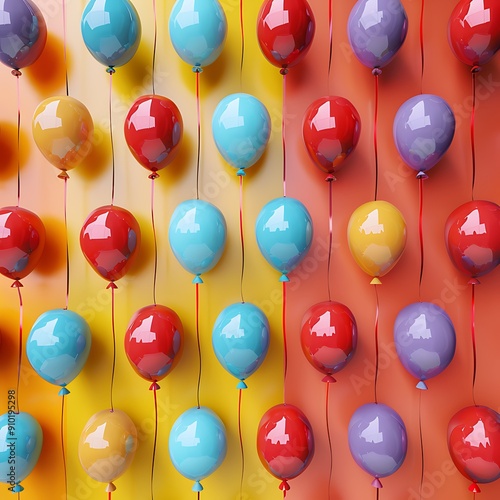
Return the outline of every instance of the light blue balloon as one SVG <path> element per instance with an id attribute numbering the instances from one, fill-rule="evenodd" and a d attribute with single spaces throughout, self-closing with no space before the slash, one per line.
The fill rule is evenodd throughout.
<path id="1" fill-rule="evenodd" d="M 84 42 L 87 48 L 97 61 L 104 65 L 112 68 L 126 64 L 134 55 L 139 45 L 141 36 L 141 23 L 136 9 L 129 0 L 90 0 L 83 11 L 81 22 L 81 30 Z"/>
<path id="2" fill-rule="evenodd" d="M 222 99 L 215 109 L 212 120 L 212 132 L 215 143 L 220 153 L 229 164 L 238 169 L 237 175 L 245 175 L 244 169 L 250 167 L 260 159 L 269 141 L 271 130 L 271 121 L 268 111 L 260 101 L 251 95 L 243 93 L 230 94 Z"/>
<path id="3" fill-rule="evenodd" d="M 279 281 L 289 281 L 287 274 L 293 270 L 300 263 L 307 253 L 312 243 L 313 229 L 311 216 L 303 204 L 294 198 L 286 197 L 281 197 L 268 202 L 262 209 L 257 218 L 256 225 L 256 237 L 259 249 L 264 257 L 274 268 L 282 273 Z"/>
<path id="4" fill-rule="evenodd" d="M 32 471 L 36 465 L 42 448 L 43 438 L 42 430 L 39 424 L 30 414 L 23 412 L 16 413 L 14 409 L 10 409 L 11 401 L 9 398 L 9 408 L 8 412 L 0 416 L 0 481 L 9 485 L 9 491 L 16 493 L 24 489 L 20 484 Z"/>
<path id="5" fill-rule="evenodd" d="M 226 456 L 227 448 L 227 442 L 225 426 L 219 417 L 211 410 L 203 406 L 189 409 L 179 416 L 173 425 L 169 437 L 169 453 L 172 462 L 177 471 L 187 478 L 195 481 L 192 491 L 200 491 L 204 488 L 199 482 L 214 472 L 221 464 Z"/>
<path id="6" fill-rule="evenodd" d="M 169 228 L 169 240 L 171 248 L 175 256 L 182 266 L 189 272 L 196 275 L 193 283 L 202 283 L 200 275 L 212 269 L 218 262 L 224 250 L 226 239 L 226 223 L 223 215 L 220 210 L 211 203 L 201 200 L 194 199 L 185 201 L 178 205 L 171 218 Z"/>
<path id="7" fill-rule="evenodd" d="M 223 49 L 227 33 L 227 21 L 223 8 L 217 0 L 177 0 L 172 9 L 169 19 L 169 27 L 170 39 L 177 54 L 186 62 L 198 70 L 214 62 L 219 56 Z"/>
<path id="8" fill-rule="evenodd" d="M 52 384 L 62 387 L 61 395 L 69 393 L 65 386 L 69 383 L 80 373 L 88 357 L 91 345 L 91 333 L 87 322 L 79 315 L 73 311 L 61 309 L 54 309 L 46 312 L 39 316 L 32 327 L 26 343 L 26 351 L 29 362 L 38 375 Z"/>
<path id="9" fill-rule="evenodd" d="M 235 303 L 225 308 L 217 318 L 212 331 L 212 345 L 217 359 L 228 372 L 240 380 L 237 387 L 243 389 L 247 387 L 243 381 L 256 371 L 262 363 L 267 355 L 270 338 L 270 331 L 268 319 L 260 309 L 251 303 Z"/>

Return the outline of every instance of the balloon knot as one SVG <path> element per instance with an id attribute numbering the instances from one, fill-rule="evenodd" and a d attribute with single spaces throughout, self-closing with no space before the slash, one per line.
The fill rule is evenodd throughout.
<path id="1" fill-rule="evenodd" d="M 203 491 L 203 487 L 200 482 L 201 481 L 196 481 L 193 486 L 192 489 L 192 491 L 196 492 L 200 492 Z"/>
<path id="2" fill-rule="evenodd" d="M 381 68 L 375 67 L 377 68 L 373 68 L 372 72 L 373 76 L 379 76 L 383 73 L 382 72 Z"/>
<path id="3" fill-rule="evenodd" d="M 371 281 L 370 284 L 375 285 L 381 285 L 382 283 L 378 277 L 374 277 Z"/>
<path id="4" fill-rule="evenodd" d="M 70 394 L 70 392 L 66 387 L 64 384 L 59 391 L 58 394 L 60 396 L 64 396 Z"/>
<path id="5" fill-rule="evenodd" d="M 151 173 L 148 177 L 149 179 L 153 180 L 159 177 L 159 174 L 156 172 Z"/>
<path id="6" fill-rule="evenodd" d="M 284 76 L 288 73 L 288 68 L 285 66 L 280 69 L 280 73 L 283 77 Z"/>
<path id="7" fill-rule="evenodd" d="M 155 391 L 160 389 L 160 388 L 159 384 L 155 381 L 150 385 L 149 390 L 153 390 Z"/>
<path id="8" fill-rule="evenodd" d="M 473 482 L 469 487 L 468 490 L 474 493 L 481 493 L 481 489 L 479 487 L 477 483 Z"/>
<path id="9" fill-rule="evenodd" d="M 109 66 L 110 67 L 106 68 L 106 72 L 111 75 L 112 75 L 116 72 L 114 68 L 115 67 Z"/>
<path id="10" fill-rule="evenodd" d="M 428 175 L 423 171 L 419 171 L 417 175 L 416 176 L 417 179 L 424 179 L 422 180 L 428 179 Z"/>
<path id="11" fill-rule="evenodd" d="M 471 73 L 476 73 L 480 72 L 482 68 L 478 65 L 473 65 L 471 69 Z"/>
<path id="12" fill-rule="evenodd" d="M 245 384 L 244 380 L 240 380 L 237 385 L 237 389 L 247 389 L 248 387 L 246 383 Z"/>
<path id="13" fill-rule="evenodd" d="M 201 73 L 203 72 L 203 68 L 198 64 L 194 66 L 193 65 L 192 71 L 195 73 Z"/>
<path id="14" fill-rule="evenodd" d="M 371 484 L 374 488 L 380 489 L 384 487 L 379 479 L 380 478 L 374 478 L 374 479 Z"/>
<path id="15" fill-rule="evenodd" d="M 112 281 L 111 281 L 106 288 L 107 289 L 116 289 L 118 288 L 116 284 Z"/>
<path id="16" fill-rule="evenodd" d="M 288 277 L 284 272 L 280 277 L 279 281 L 282 282 L 288 282 L 291 280 Z"/>
<path id="17" fill-rule="evenodd" d="M 13 69 L 11 72 L 12 75 L 16 77 L 18 77 L 22 76 L 21 70 L 20 72 L 18 69 Z"/>
<path id="18" fill-rule="evenodd" d="M 335 176 L 333 174 L 329 174 L 325 179 L 325 181 L 330 182 L 335 181 L 337 180 Z"/>
<path id="19" fill-rule="evenodd" d="M 64 179 L 65 180 L 69 178 L 69 176 L 67 172 L 68 171 L 63 170 L 57 177 L 60 179 Z"/>
<path id="20" fill-rule="evenodd" d="M 195 284 L 202 284 L 203 282 L 202 278 L 199 276 L 201 275 L 197 275 L 193 278 L 192 283 Z"/>
<path id="21" fill-rule="evenodd" d="M 290 486 L 286 480 L 284 480 L 280 483 L 279 488 L 279 489 L 285 493 L 285 496 L 288 490 L 290 490 Z"/>
<path id="22" fill-rule="evenodd" d="M 416 387 L 421 390 L 428 390 L 428 388 L 424 381 L 422 380 L 417 383 Z"/>
<path id="23" fill-rule="evenodd" d="M 476 278 L 471 278 L 468 282 L 468 284 L 472 285 L 476 285 L 480 284 L 480 281 Z"/>
<path id="24" fill-rule="evenodd" d="M 16 280 L 12 283 L 11 287 L 14 288 L 21 288 L 23 287 L 22 283 L 18 280 Z"/>
<path id="25" fill-rule="evenodd" d="M 337 382 L 336 379 L 329 374 L 322 379 L 322 382 L 329 383 L 335 383 Z"/>
<path id="26" fill-rule="evenodd" d="M 242 168 L 238 169 L 238 170 L 236 174 L 238 176 L 245 176 L 246 174 L 243 168 Z"/>
<path id="27" fill-rule="evenodd" d="M 23 486 L 22 486 L 18 483 L 12 488 L 12 492 L 15 493 L 19 493 L 23 491 L 24 490 Z"/>
<path id="28" fill-rule="evenodd" d="M 109 482 L 106 487 L 106 492 L 111 493 L 109 492 L 114 492 L 116 490 L 116 486 L 111 482 Z"/>

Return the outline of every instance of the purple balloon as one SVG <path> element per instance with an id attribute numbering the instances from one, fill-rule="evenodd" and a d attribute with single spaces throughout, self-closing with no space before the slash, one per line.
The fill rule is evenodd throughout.
<path id="1" fill-rule="evenodd" d="M 375 478 L 372 485 L 378 488 L 383 487 L 379 479 L 390 475 L 397 471 L 404 461 L 407 451 L 407 435 L 405 426 L 401 418 L 393 409 L 386 405 L 378 403 L 370 403 L 362 406 L 356 410 L 350 421 L 348 429 L 348 441 L 351 454 L 358 465 L 364 470 Z"/>
<path id="2" fill-rule="evenodd" d="M 46 23 L 40 10 L 31 0 L 3 0 L 0 4 L 0 61 L 7 66 L 17 70 L 30 65 L 38 59 L 45 46 L 47 35 Z"/>
<path id="3" fill-rule="evenodd" d="M 394 338 L 398 356 L 406 370 L 419 380 L 417 387 L 421 389 L 428 389 L 424 381 L 441 373 L 450 363 L 454 356 L 456 343 L 455 331 L 451 320 L 445 311 L 435 304 L 426 302 L 417 302 L 407 306 L 399 312 L 394 325 Z"/>
<path id="4" fill-rule="evenodd" d="M 361 63 L 370 68 L 382 68 L 392 60 L 402 45 L 406 37 L 408 29 L 408 21 L 405 9 L 399 0 L 358 0 L 351 11 L 348 20 L 348 38 L 354 53 Z"/>
<path id="5" fill-rule="evenodd" d="M 455 118 L 452 110 L 445 100 L 435 95 L 429 94 L 423 94 L 411 98 L 401 105 L 395 117 L 393 127 L 393 136 L 399 153 L 407 165 L 418 172 L 425 172 L 437 164 L 448 149 L 453 139 L 455 131 Z"/>

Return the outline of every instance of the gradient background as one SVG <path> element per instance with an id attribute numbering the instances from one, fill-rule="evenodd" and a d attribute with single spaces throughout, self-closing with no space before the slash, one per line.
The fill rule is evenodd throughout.
<path id="1" fill-rule="evenodd" d="M 447 450 L 446 432 L 449 419 L 461 408 L 472 404 L 472 345 L 470 331 L 471 290 L 447 257 L 443 235 L 444 222 L 453 209 L 471 199 L 471 152 L 470 143 L 471 77 L 468 68 L 455 58 L 447 43 L 447 23 L 456 0 L 425 2 L 425 72 L 421 80 L 419 33 L 421 0 L 403 0 L 409 19 L 409 33 L 404 46 L 380 78 L 379 139 L 379 197 L 399 207 L 407 221 L 408 241 L 404 256 L 380 285 L 380 343 L 379 400 L 395 409 L 405 421 L 409 439 L 408 457 L 399 471 L 383 481 L 382 500 L 419 499 L 421 456 L 419 430 L 419 400 L 420 396 L 425 473 L 421 498 L 469 500 L 468 482 L 454 467 Z M 348 450 L 347 429 L 351 414 L 362 404 L 373 401 L 375 291 L 349 254 L 346 236 L 348 218 L 359 205 L 374 198 L 373 126 L 374 82 L 370 70 L 356 60 L 347 41 L 346 22 L 354 1 L 333 1 L 333 54 L 331 75 L 328 79 L 328 1 L 310 0 L 316 19 L 316 35 L 308 56 L 287 75 L 285 111 L 288 178 L 288 195 L 302 200 L 313 217 L 315 233 L 312 250 L 293 275 L 287 298 L 287 330 L 289 342 L 289 368 L 286 384 L 287 402 L 298 405 L 310 419 L 316 437 L 316 452 L 310 467 L 291 483 L 288 499 L 327 499 L 329 460 L 325 421 L 325 385 L 301 352 L 299 337 L 301 317 L 312 304 L 327 299 L 328 191 L 323 174 L 312 164 L 302 143 L 302 117 L 309 104 L 326 93 L 348 98 L 361 114 L 362 134 L 357 150 L 345 163 L 334 186 L 334 250 L 332 256 L 332 298 L 349 306 L 358 321 L 359 343 L 356 355 L 330 389 L 330 423 L 333 447 L 332 499 L 376 499 L 370 477 L 356 465 Z M 216 269 L 206 274 L 199 293 L 203 359 L 201 402 L 217 412 L 227 427 L 228 455 L 221 468 L 204 481 L 203 499 L 239 499 L 240 460 L 236 418 L 238 395 L 235 379 L 222 369 L 211 349 L 211 328 L 221 309 L 240 299 L 240 246 L 238 224 L 238 180 L 233 169 L 223 162 L 211 138 L 211 116 L 218 102 L 229 93 L 250 92 L 264 103 L 272 118 L 272 137 L 264 157 L 245 177 L 244 204 L 246 248 L 245 299 L 261 307 L 269 318 L 273 334 L 269 354 L 243 394 L 242 421 L 246 466 L 242 499 L 281 499 L 277 480 L 267 473 L 258 459 L 255 444 L 258 421 L 268 408 L 283 401 L 282 300 L 278 275 L 259 253 L 252 228 L 264 203 L 282 194 L 282 151 L 281 146 L 282 76 L 260 53 L 255 28 L 261 1 L 244 2 L 245 52 L 243 71 L 240 76 L 239 0 L 222 0 L 228 20 L 228 36 L 222 56 L 201 74 L 202 146 L 200 197 L 219 206 L 228 224 L 228 246 Z M 86 1 L 66 0 L 69 94 L 85 103 L 92 114 L 96 128 L 93 154 L 70 174 L 68 211 L 71 281 L 70 308 L 87 318 L 93 333 L 92 351 L 84 370 L 70 386 L 71 394 L 66 400 L 66 445 L 69 500 L 105 499 L 104 485 L 89 478 L 79 464 L 76 444 L 89 416 L 108 407 L 112 349 L 110 291 L 86 262 L 79 248 L 79 230 L 90 211 L 110 202 L 111 164 L 108 112 L 108 74 L 88 52 L 80 35 L 80 18 Z M 167 443 L 171 425 L 182 412 L 196 404 L 197 358 L 194 317 L 195 295 L 190 275 L 180 267 L 170 250 L 167 237 L 168 220 L 177 203 L 195 196 L 196 138 L 195 78 L 190 67 L 173 52 L 166 23 L 174 0 L 157 1 L 158 40 L 155 90 L 176 102 L 185 121 L 181 154 L 156 180 L 155 210 L 159 250 L 157 301 L 176 310 L 185 327 L 185 349 L 178 367 L 161 383 L 155 483 L 156 498 L 176 500 L 194 497 L 190 485 L 170 464 Z M 133 464 L 117 482 L 113 499 L 149 499 L 150 466 L 154 427 L 152 394 L 126 361 L 122 339 L 129 320 L 136 309 L 152 303 L 153 241 L 150 219 L 150 180 L 129 152 L 123 137 L 123 119 L 135 98 L 151 92 L 153 17 L 152 1 L 135 1 L 144 32 L 136 57 L 113 76 L 113 124 L 116 166 L 116 204 L 133 212 L 142 227 L 143 243 L 135 266 L 118 284 L 116 299 L 117 359 L 114 404 L 128 413 L 139 430 L 139 447 Z M 393 319 L 404 306 L 419 300 L 418 182 L 399 157 L 392 138 L 392 122 L 401 103 L 422 91 L 443 96 L 455 112 L 457 126 L 454 144 L 424 184 L 424 229 L 425 263 L 421 299 L 444 306 L 456 327 L 457 355 L 446 371 L 429 382 L 429 391 L 421 394 L 397 358 L 392 338 Z M 21 76 L 21 144 L 22 206 L 36 212 L 45 223 L 48 238 L 43 258 L 34 272 L 23 281 L 25 337 L 41 312 L 65 305 L 65 253 L 62 182 L 38 150 L 31 137 L 31 119 L 36 106 L 48 96 L 65 94 L 62 0 L 38 0 L 49 30 L 48 44 L 40 59 Z M 32 413 L 44 428 L 44 450 L 34 471 L 24 482 L 23 500 L 65 499 L 60 434 L 61 403 L 57 389 L 39 378 L 24 357 L 19 399 L 22 410 Z M 498 114 L 500 110 L 500 59 L 496 56 L 478 76 L 476 128 L 477 152 L 476 198 L 499 202 L 499 167 Z M 500 348 L 498 271 L 493 271 L 476 290 L 477 402 L 499 411 L 497 361 Z M 17 204 L 16 83 L 7 67 L 0 70 L 0 206 Z M 0 283 L 0 393 L 7 404 L 7 389 L 16 386 L 19 310 L 17 294 L 5 277 Z M 481 486 L 483 500 L 499 498 L 499 483 Z M 5 486 L 0 498 L 12 498 Z"/>

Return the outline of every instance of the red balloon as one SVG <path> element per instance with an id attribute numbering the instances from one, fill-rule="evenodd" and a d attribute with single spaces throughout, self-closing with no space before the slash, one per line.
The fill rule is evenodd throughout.
<path id="1" fill-rule="evenodd" d="M 472 278 L 472 283 L 478 277 L 492 271 L 500 261 L 500 207 L 493 202 L 476 200 L 465 203 L 453 211 L 448 218 L 445 227 L 445 240 L 449 256 L 458 269 Z"/>
<path id="2" fill-rule="evenodd" d="M 354 355 L 357 343 L 357 327 L 355 319 L 351 311 L 343 304 L 332 301 L 326 301 L 314 305 L 307 310 L 302 321 L 301 332 L 301 343 L 304 354 L 313 367 L 326 375 L 324 382 L 335 382 L 331 375 L 343 369 Z"/>
<path id="3" fill-rule="evenodd" d="M 83 254 L 94 270 L 106 280 L 113 282 L 124 276 L 132 264 L 140 243 L 140 228 L 138 222 L 130 212 L 117 206 L 109 205 L 94 210 L 87 218 L 80 232 L 80 244 Z"/>
<path id="4" fill-rule="evenodd" d="M 283 480 L 279 488 L 285 491 L 289 489 L 287 481 L 301 474 L 307 467 L 311 461 L 314 454 L 314 439 L 311 425 L 302 411 L 293 405 L 281 404 L 273 407 L 266 412 L 259 423 L 257 438 L 257 449 L 260 460 L 266 469 L 277 478 Z"/>
<path id="5" fill-rule="evenodd" d="M 461 0 L 454 9 L 450 17 L 448 25 L 448 39 L 452 50 L 458 59 L 469 66 L 481 66 L 488 62 L 500 47 L 500 3 L 496 0 Z"/>
<path id="6" fill-rule="evenodd" d="M 315 29 L 315 22 L 312 10 L 306 0 L 267 0 L 260 9 L 257 22 L 257 34 L 260 47 L 264 55 L 271 64 L 283 68 L 297 64 L 308 51 L 313 40 Z"/>
<path id="7" fill-rule="evenodd" d="M 481 492 L 476 483 L 488 483 L 500 478 L 500 416 L 496 411 L 484 406 L 471 406 L 462 409 L 453 416 L 448 425 L 448 447 L 452 460 L 459 471 L 467 478 L 474 482 L 469 489 L 475 492 Z"/>
<path id="8" fill-rule="evenodd" d="M 5 207 L 0 210 L 0 272 L 8 278 L 15 280 L 19 280 L 31 273 L 38 263 L 42 255 L 45 243 L 46 234 L 44 225 L 40 218 L 32 212 L 19 207 Z"/>
<path id="9" fill-rule="evenodd" d="M 303 137 L 308 153 L 316 165 L 323 171 L 330 174 L 335 173 L 355 148 L 359 140 L 361 128 L 360 116 L 352 103 L 343 97 L 327 96 L 316 100 L 307 108 L 303 122 Z"/>
<path id="10" fill-rule="evenodd" d="M 128 359 L 137 374 L 143 378 L 154 383 L 164 378 L 175 366 L 179 360 L 183 345 L 183 326 L 179 317 L 172 309 L 161 305 L 151 305 L 142 308 L 135 313 L 131 319 L 125 335 L 125 351 Z"/>
<path id="11" fill-rule="evenodd" d="M 126 117 L 124 127 L 125 139 L 131 152 L 137 161 L 145 168 L 154 173 L 168 165 L 175 157 L 178 152 L 183 133 L 183 121 L 179 110 L 175 103 L 166 97 L 155 95 L 145 95 L 137 99 L 133 104 Z"/>

